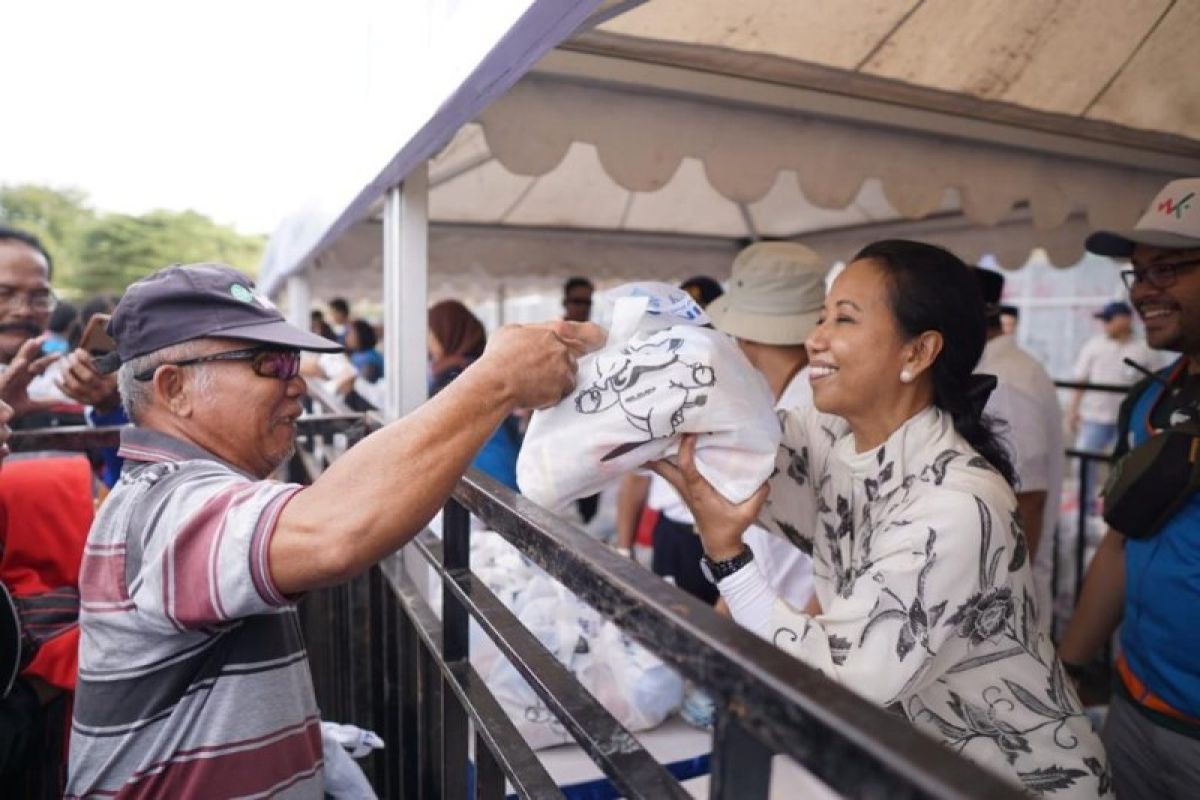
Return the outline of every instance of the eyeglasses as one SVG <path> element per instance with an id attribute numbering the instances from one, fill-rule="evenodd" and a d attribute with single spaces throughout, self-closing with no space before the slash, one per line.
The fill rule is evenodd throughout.
<path id="1" fill-rule="evenodd" d="M 1122 270 L 1120 274 L 1127 289 L 1131 291 L 1137 283 L 1146 283 L 1156 289 L 1165 289 L 1175 284 L 1180 269 L 1188 269 L 1200 264 L 1200 259 L 1168 263 L 1160 263 L 1151 265 L 1143 269 L 1130 269 Z"/>
<path id="2" fill-rule="evenodd" d="M 26 291 L 21 291 L 16 286 L 0 285 L 0 307 L 18 308 L 23 301 L 28 304 L 31 310 L 38 313 L 50 313 L 56 308 L 58 300 L 51 290 L 45 289 Z"/>
<path id="3" fill-rule="evenodd" d="M 299 350 L 270 349 L 266 348 L 249 348 L 204 356 L 178 361 L 161 363 L 134 376 L 137 381 L 150 381 L 159 367 L 168 366 L 184 367 L 204 363 L 231 361 L 248 361 L 255 374 L 261 377 L 278 379 L 285 381 L 293 379 L 299 374 L 301 358 Z"/>

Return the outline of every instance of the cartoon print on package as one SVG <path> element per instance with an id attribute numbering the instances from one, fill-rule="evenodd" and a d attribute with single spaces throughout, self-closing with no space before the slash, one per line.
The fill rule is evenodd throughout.
<path id="1" fill-rule="evenodd" d="M 781 434 L 769 388 L 731 338 L 709 327 L 707 316 L 686 293 L 664 284 L 639 283 L 626 286 L 605 295 L 613 304 L 612 322 L 606 347 L 579 360 L 576 390 L 556 406 L 534 413 L 518 460 L 518 482 L 524 495 L 549 508 L 560 509 L 574 499 L 596 493 L 649 461 L 675 456 L 681 434 L 697 433 L 697 467 L 713 485 L 733 502 L 741 502 L 754 493 L 770 474 Z"/>
<path id="2" fill-rule="evenodd" d="M 629 424 L 646 435 L 645 441 L 675 436 L 682 428 L 687 410 L 704 406 L 709 396 L 702 391 L 716 385 L 716 375 L 713 367 L 703 363 L 688 361 L 679 356 L 683 341 L 666 330 L 653 335 L 643 342 L 633 343 L 621 349 L 613 359 L 597 359 L 595 366 L 598 378 L 575 394 L 575 409 L 583 414 L 596 414 L 619 404 Z M 608 461 L 638 447 L 645 442 L 634 441 L 619 445 L 603 456 L 602 461 Z"/>

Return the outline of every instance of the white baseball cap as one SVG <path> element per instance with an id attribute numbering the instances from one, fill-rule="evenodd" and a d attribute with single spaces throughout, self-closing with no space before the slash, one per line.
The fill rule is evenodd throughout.
<path id="1" fill-rule="evenodd" d="M 1099 231 L 1089 236 L 1085 244 L 1086 249 L 1095 254 L 1120 258 L 1130 258 L 1137 243 L 1171 249 L 1185 249 L 1200 248 L 1200 178 L 1188 178 L 1171 181 L 1156 196 L 1132 231 Z"/>
<path id="2" fill-rule="evenodd" d="M 801 345 L 814 327 L 824 305 L 826 264 L 813 250 L 796 242 L 760 242 L 745 248 L 735 258 L 727 291 L 708 306 L 707 313 L 718 330 L 744 340 L 771 345 Z"/>

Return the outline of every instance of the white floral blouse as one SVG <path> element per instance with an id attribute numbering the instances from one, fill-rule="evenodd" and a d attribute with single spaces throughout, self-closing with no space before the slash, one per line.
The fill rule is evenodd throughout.
<path id="1" fill-rule="evenodd" d="M 842 420 L 803 409 L 784 415 L 784 442 L 761 523 L 812 554 L 820 616 L 810 617 L 771 596 L 767 623 L 745 620 L 746 607 L 728 596 L 735 617 L 789 652 L 872 701 L 900 709 L 913 724 L 969 758 L 1020 784 L 1032 794 L 1074 798 L 1111 796 L 1112 789 L 1106 756 L 1047 638 L 1039 632 L 1028 553 L 1017 519 L 1015 497 L 1001 476 L 955 431 L 948 415 L 931 406 L 908 421 L 881 446 L 865 453 L 854 452 L 853 437 Z M 748 568 L 721 582 L 732 585 L 762 578 Z"/>

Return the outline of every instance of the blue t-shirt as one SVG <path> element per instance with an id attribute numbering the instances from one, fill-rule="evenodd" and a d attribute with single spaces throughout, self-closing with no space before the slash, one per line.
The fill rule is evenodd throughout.
<path id="1" fill-rule="evenodd" d="M 349 356 L 351 361 L 359 372 L 360 376 L 372 384 L 384 376 L 384 362 L 381 354 L 375 349 L 353 352 Z"/>
<path id="2" fill-rule="evenodd" d="M 470 465 L 507 486 L 515 491 L 519 491 L 516 475 L 516 466 L 521 443 L 521 435 L 515 419 L 509 416 L 485 443 Z M 430 383 L 430 396 L 437 394 L 463 371 L 464 367 L 452 367 L 434 376 Z"/>
<path id="3" fill-rule="evenodd" d="M 1200 495 L 1194 494 L 1156 535 L 1146 539 L 1125 539 L 1125 570 L 1126 578 L 1124 612 L 1120 641 L 1123 654 L 1132 672 L 1154 693 L 1176 710 L 1194 718 L 1200 718 Z M 1135 398 L 1131 396 L 1132 407 L 1125 439 L 1132 448 L 1140 445 L 1153 435 L 1149 416 L 1165 390 L 1163 384 L 1153 383 Z M 1165 378 L 1172 374 L 1173 367 L 1158 373 Z"/>
<path id="4" fill-rule="evenodd" d="M 102 462 L 100 477 L 103 483 L 110 489 L 115 485 L 122 471 L 123 460 L 118 454 L 118 448 L 100 448 L 99 452 Z M 129 420 L 122 407 L 120 405 L 106 413 L 99 412 L 92 408 L 87 412 L 87 418 L 90 424 L 95 427 L 115 426 L 128 424 Z"/>

